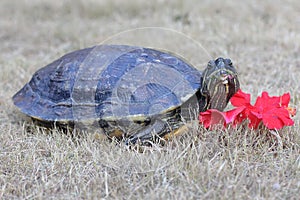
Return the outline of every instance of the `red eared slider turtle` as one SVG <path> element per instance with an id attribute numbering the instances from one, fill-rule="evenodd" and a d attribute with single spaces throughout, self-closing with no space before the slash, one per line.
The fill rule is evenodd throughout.
<path id="1" fill-rule="evenodd" d="M 191 109 L 196 113 L 212 108 L 223 110 L 231 97 L 239 88 L 237 73 L 230 60 L 221 58 L 210 61 L 202 73 L 182 59 L 168 53 L 148 48 L 120 45 L 101 45 L 93 47 L 75 51 L 67 54 L 36 72 L 30 81 L 18 92 L 13 97 L 14 104 L 24 113 L 34 119 L 44 124 L 72 125 L 81 124 L 89 125 L 98 129 L 109 137 L 116 136 L 125 138 L 127 142 L 134 143 L 138 140 L 145 141 L 150 140 L 155 136 L 163 137 L 167 134 L 178 130 L 191 115 Z"/>

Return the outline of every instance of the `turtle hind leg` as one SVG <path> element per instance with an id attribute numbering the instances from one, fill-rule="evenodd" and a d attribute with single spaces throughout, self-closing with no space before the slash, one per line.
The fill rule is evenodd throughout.
<path id="1" fill-rule="evenodd" d="M 168 123 L 160 119 L 155 119 L 153 122 L 146 126 L 142 129 L 138 131 L 138 132 L 127 139 L 126 138 L 125 143 L 126 145 L 135 144 L 139 141 L 143 142 L 141 143 L 143 144 L 148 141 L 152 140 L 155 136 L 162 136 L 166 133 L 168 129 Z"/>

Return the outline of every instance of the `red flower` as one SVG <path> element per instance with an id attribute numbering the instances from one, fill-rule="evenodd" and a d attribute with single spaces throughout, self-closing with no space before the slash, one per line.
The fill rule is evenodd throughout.
<path id="1" fill-rule="evenodd" d="M 208 128 L 218 124 L 222 124 L 225 128 L 226 126 L 226 125 L 233 122 L 237 116 L 238 115 L 241 113 L 244 108 L 242 107 L 240 107 L 226 112 L 222 112 L 218 110 L 214 109 L 210 109 L 204 112 L 200 113 L 199 118 L 200 122 L 202 122 L 205 128 Z"/>
<path id="2" fill-rule="evenodd" d="M 290 95 L 287 93 L 282 96 L 276 97 L 270 97 L 267 92 L 263 92 L 261 97 L 258 97 L 255 103 L 254 107 L 255 108 L 250 111 L 252 116 L 251 117 L 252 119 L 256 117 L 252 123 L 250 120 L 249 126 L 254 127 L 252 128 L 257 128 L 260 122 L 261 120 L 265 126 L 269 129 L 280 129 L 284 126 L 290 126 L 294 124 L 293 120 L 290 117 L 288 109 L 287 111 L 288 104 L 290 100 Z"/>
<path id="3" fill-rule="evenodd" d="M 294 124 L 293 120 L 289 117 L 295 115 L 296 110 L 287 106 L 290 100 L 290 96 L 289 93 L 279 96 L 270 97 L 266 91 L 262 93 L 261 97 L 258 97 L 254 105 L 251 105 L 250 100 L 250 94 L 245 93 L 240 90 L 230 99 L 232 106 L 238 107 L 234 109 L 226 112 L 222 112 L 212 109 L 205 111 L 207 112 L 200 113 L 199 119 L 201 123 L 203 123 L 206 128 L 211 126 L 215 124 L 223 124 L 225 128 L 225 126 L 230 123 L 234 125 L 239 124 L 248 118 L 249 120 L 248 128 L 252 128 L 257 129 L 262 122 L 268 129 L 280 129 L 284 126 L 290 126 Z"/>

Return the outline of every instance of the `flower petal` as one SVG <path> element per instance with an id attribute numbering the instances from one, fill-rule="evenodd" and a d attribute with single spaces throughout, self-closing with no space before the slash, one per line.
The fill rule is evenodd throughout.
<path id="1" fill-rule="evenodd" d="M 280 107 L 288 107 L 288 106 L 290 99 L 290 94 L 288 93 L 286 93 L 281 96 L 274 96 L 270 97 L 268 93 L 264 91 L 261 96 L 262 97 L 258 97 L 254 105 L 254 106 L 264 110 L 268 110 L 269 108 Z"/>
<path id="2" fill-rule="evenodd" d="M 290 117 L 289 113 L 286 109 L 282 108 L 278 108 L 280 109 L 275 109 L 271 112 L 273 113 L 268 113 L 264 115 L 263 120 L 264 124 L 270 129 L 280 129 L 284 126 L 290 126 L 294 124 L 294 122 Z"/>
<path id="3" fill-rule="evenodd" d="M 262 119 L 262 115 L 254 110 L 253 110 L 249 112 L 248 115 L 249 122 L 248 127 L 253 129 L 257 129 L 258 127 L 261 123 Z"/>
<path id="4" fill-rule="evenodd" d="M 215 125 L 219 124 L 223 124 L 224 128 L 226 125 L 226 117 L 224 113 L 218 110 L 214 109 L 210 109 L 208 110 L 200 113 L 199 118 L 200 123 L 202 123 L 203 124 L 205 128 L 210 128 Z"/>
<path id="5" fill-rule="evenodd" d="M 230 101 L 233 106 L 238 107 L 242 106 L 246 106 L 250 105 L 250 94 L 246 93 L 245 93 L 240 89 L 231 97 Z"/>
<path id="6" fill-rule="evenodd" d="M 245 106 L 240 106 L 242 107 L 238 107 L 234 109 L 230 110 L 226 112 L 225 113 L 225 117 L 226 115 L 225 119 L 227 124 L 230 123 L 234 122 L 235 121 L 237 122 L 237 118 L 238 118 L 240 122 L 244 120 L 247 117 L 243 115 L 243 113 L 246 108 Z M 233 123 L 236 124 L 237 124 L 237 123 Z"/>
<path id="7" fill-rule="evenodd" d="M 280 97 L 280 105 L 284 107 L 288 107 L 288 105 L 290 101 L 290 94 L 288 93 L 286 93 L 281 96 Z"/>

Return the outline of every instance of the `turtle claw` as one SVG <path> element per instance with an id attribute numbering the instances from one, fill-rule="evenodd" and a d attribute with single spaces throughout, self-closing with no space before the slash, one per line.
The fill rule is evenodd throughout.
<path id="1" fill-rule="evenodd" d="M 125 143 L 126 145 L 137 144 L 139 140 L 142 144 L 144 144 L 153 139 L 153 137 L 162 135 L 162 133 L 164 133 L 167 128 L 167 123 L 164 121 L 160 119 L 155 119 L 154 122 L 149 124 L 132 136 L 125 140 Z"/>

